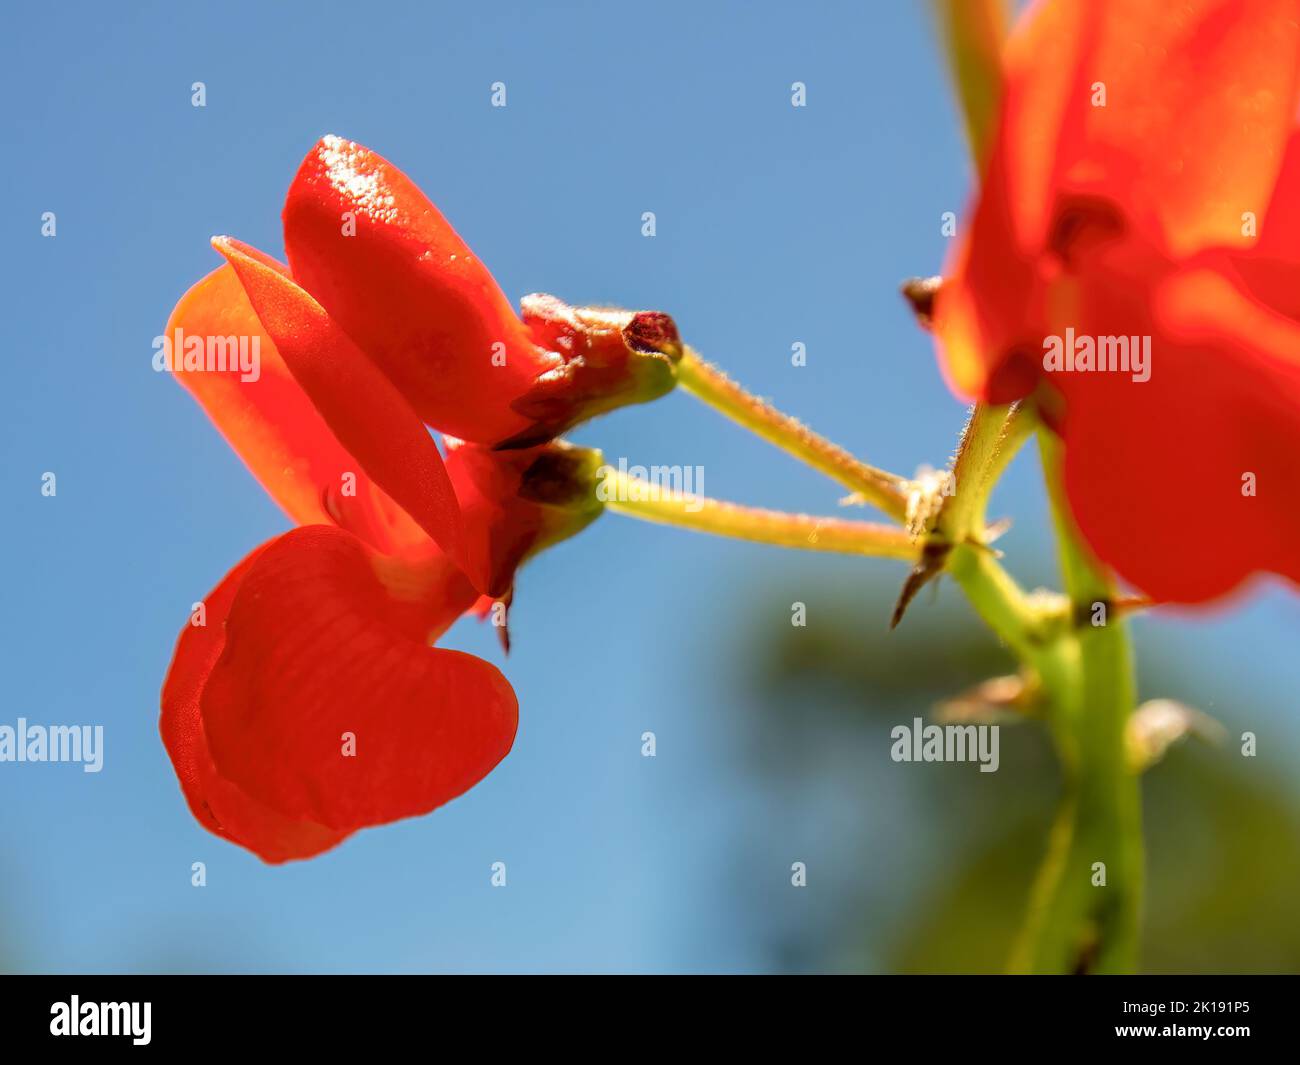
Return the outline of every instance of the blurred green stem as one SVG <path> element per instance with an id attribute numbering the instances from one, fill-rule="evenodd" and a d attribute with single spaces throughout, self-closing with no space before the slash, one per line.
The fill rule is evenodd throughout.
<path id="1" fill-rule="evenodd" d="M 1114 608 L 1114 587 L 1080 540 L 1063 495 L 1060 479 L 1060 445 L 1049 431 L 1039 432 L 1043 463 L 1059 539 L 1063 574 L 1073 623 L 1059 650 L 1064 668 L 1057 678 L 1044 678 L 1047 708 L 1062 765 L 1063 795 L 1044 861 L 1032 889 L 1029 913 L 1010 963 L 1012 971 L 1129 973 L 1137 967 L 1143 864 L 1139 783 L 1126 758 L 1125 733 L 1137 699 L 1127 624 Z"/>
<path id="2" fill-rule="evenodd" d="M 1045 858 L 1032 888 L 1028 913 L 1008 966 L 1012 971 L 1041 973 L 1130 972 L 1136 968 L 1143 865 L 1139 781 L 1127 760 L 1126 729 L 1136 701 L 1132 659 L 1126 623 L 1116 605 L 1114 587 L 1078 537 L 1060 483 L 1060 444 L 1049 430 L 1039 430 L 1040 446 L 1059 542 L 1066 597 L 1022 591 L 987 547 L 974 540 L 955 544 L 944 565 L 984 621 L 1034 675 L 1062 766 L 1063 794 Z"/>
<path id="3" fill-rule="evenodd" d="M 969 546 L 955 548 L 946 565 L 985 620 L 1038 676 L 1062 766 L 1064 794 L 1049 840 L 1048 852 L 1033 887 L 1028 917 L 1009 965 L 1014 972 L 1127 972 L 1136 968 L 1143 867 L 1139 786 L 1126 760 L 1125 733 L 1136 699 L 1132 657 L 1126 623 L 1115 606 L 1114 586 L 1081 542 L 1061 487 L 1059 443 L 1047 430 L 1040 430 L 1040 446 L 1058 537 L 1068 603 L 1059 632 L 1044 627 L 1042 612 L 990 561 Z M 981 170 L 992 144 L 1001 90 L 1000 54 L 1007 27 L 1008 4 L 1003 0 L 931 0 L 961 106 L 977 171 Z M 992 431 L 978 422 L 981 414 L 993 423 L 996 413 L 977 409 L 967 430 L 982 439 Z M 954 519 L 960 525 L 970 524 L 959 508 Z"/>
<path id="4" fill-rule="evenodd" d="M 977 165 L 983 162 L 992 139 L 1001 89 L 1000 50 L 1007 29 L 1009 4 L 1004 0 L 931 0 L 961 105 L 968 138 Z"/>

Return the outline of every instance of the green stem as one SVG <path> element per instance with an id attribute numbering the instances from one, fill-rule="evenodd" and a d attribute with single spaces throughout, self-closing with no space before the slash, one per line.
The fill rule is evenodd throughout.
<path id="1" fill-rule="evenodd" d="M 1060 544 L 1067 601 L 1024 593 L 988 550 L 974 543 L 958 543 L 944 565 L 982 618 L 1035 676 L 1062 765 L 1063 794 L 1044 860 L 1032 889 L 1028 916 L 1010 961 L 1012 972 L 1130 972 L 1136 967 L 1143 863 L 1138 779 L 1127 758 L 1126 731 L 1136 700 L 1132 658 L 1126 624 L 1115 605 L 1114 586 L 1080 540 L 1059 483 L 1059 444 L 1044 430 L 1039 438 Z M 987 439 L 994 434 L 973 427 Z"/>
<path id="2" fill-rule="evenodd" d="M 900 522 L 906 515 L 909 482 L 905 479 L 863 463 L 841 447 L 830 442 L 795 419 L 748 392 L 687 347 L 676 369 L 678 384 L 704 402 L 729 418 L 852 490 L 864 500 Z"/>
<path id="3" fill-rule="evenodd" d="M 1046 431 L 1039 438 L 1061 549 L 1062 567 L 1075 625 L 1063 651 L 1067 666 L 1058 683 L 1046 683 L 1048 710 L 1063 768 L 1063 795 L 1044 861 L 1033 887 L 1029 915 L 1011 962 L 1012 970 L 1038 972 L 1128 972 L 1136 969 L 1143 870 L 1139 782 L 1126 757 L 1126 729 L 1137 699 L 1127 624 L 1113 611 L 1114 587 L 1080 540 L 1061 490 L 1059 475 L 1059 446 Z"/>
<path id="4" fill-rule="evenodd" d="M 710 498 L 660 490 L 650 483 L 611 470 L 602 484 L 601 495 L 609 509 L 629 516 L 721 536 L 798 549 L 915 561 L 921 547 L 897 526 L 749 507 Z"/>
<path id="5" fill-rule="evenodd" d="M 969 543 L 982 548 L 991 539 L 985 521 L 988 499 L 995 483 L 1035 424 L 1032 416 L 1018 405 L 992 406 L 980 403 L 972 408 L 948 473 L 915 480 L 909 495 L 906 525 L 910 534 L 924 544 L 920 557 L 905 581 L 891 619 L 891 628 L 897 625 L 919 590 L 948 566 L 955 546 Z"/>
<path id="6" fill-rule="evenodd" d="M 947 543 L 954 544 L 962 542 L 973 536 L 982 542 L 988 500 L 994 486 L 1036 424 L 1034 417 L 1019 404 L 996 406 L 979 403 L 973 407 L 959 442 L 951 471 L 953 491 L 944 498 L 932 532 Z"/>
<path id="7" fill-rule="evenodd" d="M 1032 665 L 1050 642 L 1050 625 L 1048 617 L 1015 582 L 986 548 L 969 543 L 960 543 L 953 548 L 946 561 L 946 570 L 962 589 L 977 612 L 999 638 L 1023 661 Z"/>

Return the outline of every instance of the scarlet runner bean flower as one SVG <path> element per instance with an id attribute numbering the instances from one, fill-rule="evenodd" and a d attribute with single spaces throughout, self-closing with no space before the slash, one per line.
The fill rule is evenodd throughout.
<path id="1" fill-rule="evenodd" d="M 394 462 L 389 446 L 416 439 L 422 422 L 466 441 L 501 447 L 525 447 L 551 439 L 577 422 L 621 405 L 653 399 L 672 388 L 682 348 L 675 324 L 666 313 L 571 307 L 551 295 L 531 295 L 522 300 L 522 318 L 513 313 L 491 275 L 410 179 L 381 157 L 356 144 L 328 135 L 309 152 L 291 185 L 283 214 L 290 268 L 237 240 L 216 237 L 213 244 L 231 263 L 264 329 L 331 428 L 382 488 L 469 572 L 483 562 L 462 557 L 457 520 L 439 454 L 429 441 L 408 450 L 416 465 Z M 328 340 L 328 353 L 315 346 L 322 337 Z"/>
<path id="2" fill-rule="evenodd" d="M 529 297 L 522 321 L 509 312 L 491 279 L 409 181 L 368 152 L 335 142 L 370 169 L 339 180 L 360 208 L 375 207 L 378 181 L 388 190 L 357 255 L 378 255 L 372 271 L 344 277 L 369 289 L 359 297 L 337 286 L 322 259 L 305 258 L 357 332 L 425 405 L 417 414 L 404 391 L 282 264 L 232 239 L 213 240 L 228 262 L 185 294 L 168 323 L 168 335 L 256 337 L 262 361 L 256 381 L 223 371 L 176 371 L 257 478 L 300 527 L 256 548 L 205 598 L 203 622 L 183 628 L 162 694 L 161 732 L 190 807 L 204 826 L 274 863 L 319 854 L 359 828 L 427 812 L 470 788 L 509 752 L 518 719 L 515 695 L 498 669 L 473 656 L 428 646 L 462 613 L 511 596 L 515 571 L 532 554 L 579 531 L 601 511 L 595 491 L 600 454 L 549 438 L 571 422 L 623 402 L 646 399 L 670 386 L 679 343 L 672 320 L 661 314 L 571 308 L 552 297 Z M 402 290 L 415 301 L 400 337 L 392 319 L 368 321 L 363 304 Z M 432 418 L 473 434 L 478 443 L 446 436 L 446 462 L 422 422 Z M 503 364 L 475 343 L 491 335 L 506 337 Z M 428 267 L 434 246 L 450 255 L 450 278 Z"/>
<path id="3" fill-rule="evenodd" d="M 1224 595 L 1258 570 L 1300 578 L 1300 276 L 1300 136 L 1295 125 L 1300 66 L 1300 5 L 1293 0 L 1198 0 L 1173 6 L 1156 0 L 1043 0 L 1025 13 L 1006 47 L 1000 122 L 969 227 L 951 258 L 933 310 L 943 365 L 951 386 L 961 395 L 998 403 L 1030 395 L 1064 442 L 1064 483 L 1074 518 L 1093 552 L 1137 588 L 1159 600 L 1196 604 Z M 1141 372 L 1088 369 L 1089 361 L 1044 363 L 1051 346 L 1071 338 L 1118 351 L 1110 337 L 1149 347 L 1149 363 Z"/>
<path id="4" fill-rule="evenodd" d="M 163 691 L 161 731 L 189 804 L 204 826 L 273 862 L 308 857 L 335 845 L 357 828 L 426 812 L 468 789 L 506 755 L 518 721 L 514 693 L 498 669 L 472 656 L 427 646 L 486 592 L 507 595 L 516 569 L 529 554 L 578 531 L 599 513 L 594 484 L 600 455 L 559 442 L 506 452 L 450 440 L 446 470 L 463 542 L 475 543 L 485 577 L 477 586 L 342 445 L 266 332 L 230 265 L 201 280 L 179 303 L 168 326 L 195 335 L 246 330 L 260 338 L 261 374 L 251 383 L 223 371 L 177 373 L 273 497 L 302 526 L 251 551 L 204 600 L 204 624 L 184 627 Z M 421 430 L 398 445 L 392 435 L 381 442 L 391 466 L 414 468 L 429 437 Z M 317 332 L 292 335 L 325 360 L 339 336 L 318 320 Z M 424 524 L 442 526 L 444 516 L 432 513 Z M 355 757 L 343 754 L 350 736 Z"/>

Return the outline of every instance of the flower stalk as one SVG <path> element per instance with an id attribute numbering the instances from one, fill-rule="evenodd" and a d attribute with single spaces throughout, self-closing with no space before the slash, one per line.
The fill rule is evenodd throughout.
<path id="1" fill-rule="evenodd" d="M 600 492 L 609 509 L 628 516 L 716 535 L 788 548 L 912 561 L 918 556 L 919 547 L 901 528 L 883 524 L 754 508 L 701 496 L 660 490 L 648 482 L 611 469 Z"/>
<path id="2" fill-rule="evenodd" d="M 714 409 L 817 470 L 849 488 L 864 500 L 901 523 L 906 517 L 909 483 L 906 479 L 863 463 L 843 448 L 830 442 L 795 419 L 745 390 L 691 349 L 687 347 L 676 369 L 678 384 Z"/>

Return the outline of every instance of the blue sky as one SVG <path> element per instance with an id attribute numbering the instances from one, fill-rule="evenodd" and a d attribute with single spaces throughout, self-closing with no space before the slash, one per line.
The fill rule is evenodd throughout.
<path id="1" fill-rule="evenodd" d="M 944 251 L 940 214 L 963 209 L 970 175 L 922 3 L 661 2 L 650 19 L 623 3 L 372 3 L 26 5 L 10 9 L 0 52 L 0 105 L 9 157 L 3 213 L 7 388 L 0 392 L 6 590 L 0 604 L 0 719 L 104 725 L 105 770 L 0 763 L 0 964 L 36 970 L 401 971 L 450 970 L 744 970 L 769 966 L 742 924 L 726 845 L 739 831 L 757 836 L 779 884 L 793 855 L 836 852 L 834 835 L 779 819 L 737 756 L 747 722 L 738 624 L 755 610 L 788 616 L 790 604 L 864 578 L 893 579 L 892 565 L 777 552 L 605 516 L 580 537 L 541 557 L 520 577 L 507 672 L 521 699 L 521 731 L 513 753 L 481 786 L 429 817 L 359 834 L 329 856 L 276 869 L 205 833 L 187 813 L 157 734 L 158 690 L 187 610 L 251 547 L 287 524 L 177 383 L 151 370 L 152 342 L 181 292 L 219 262 L 207 238 L 226 232 L 282 257 L 278 215 L 288 182 L 305 151 L 325 132 L 360 141 L 396 162 L 427 191 L 512 297 L 545 290 L 572 302 L 666 309 L 703 354 L 858 454 L 903 473 L 946 460 L 963 416 L 896 292 L 902 277 L 938 270 Z M 635 463 L 703 465 L 709 494 L 787 509 L 833 512 L 840 491 L 680 395 L 584 425 L 573 438 Z M 1142 632 L 1191 658 L 1211 655 L 1240 691 L 1295 692 L 1297 600 L 1269 590 L 1230 615 L 1147 624 Z M 1019 521 L 1003 545 L 1028 581 L 1051 579 L 1042 501 L 1031 462 L 1020 462 L 995 500 Z M 491 630 L 462 622 L 451 642 L 500 661 Z M 864 602 L 863 641 L 885 640 L 884 602 Z M 1267 726 L 1293 757 L 1297 727 L 1281 717 Z M 854 832 L 857 821 L 829 798 L 825 823 Z M 489 887 L 490 864 L 507 861 L 509 887 Z M 639 757 L 643 730 L 657 732 L 658 757 Z M 207 863 L 208 887 L 190 887 L 191 862 Z M 807 83 L 808 107 L 790 106 L 792 82 Z M 40 236 L 42 212 L 57 213 L 57 238 Z M 507 84 L 508 107 L 489 106 L 494 81 Z M 41 497 L 42 472 L 57 473 L 58 496 Z M 190 106 L 193 82 L 206 83 L 207 107 Z M 657 236 L 641 236 L 642 212 L 656 212 Z M 792 343 L 806 344 L 807 366 L 790 365 Z"/>

